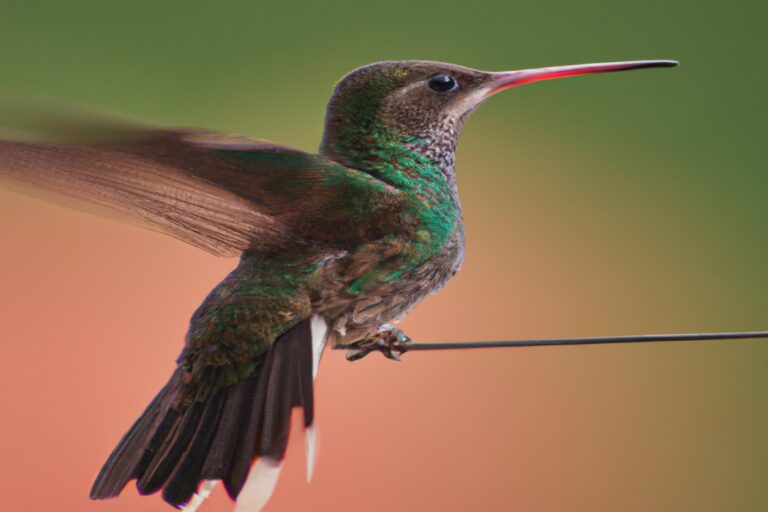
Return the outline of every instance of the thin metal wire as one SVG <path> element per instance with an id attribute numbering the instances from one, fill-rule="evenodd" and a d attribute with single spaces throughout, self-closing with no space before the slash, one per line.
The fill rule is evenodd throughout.
<path id="1" fill-rule="evenodd" d="M 754 339 L 768 339 L 768 331 L 750 331 L 746 332 L 687 333 L 683 334 L 659 334 L 610 337 L 570 338 L 533 339 L 525 340 L 462 342 L 418 343 L 407 344 L 402 348 L 389 348 L 385 346 L 367 346 L 366 350 L 377 350 L 381 351 L 392 350 L 399 352 L 435 350 L 523 347 L 588 345 L 599 344 L 669 342 L 719 340 Z M 355 348 L 340 345 L 333 348 L 337 349 Z"/>

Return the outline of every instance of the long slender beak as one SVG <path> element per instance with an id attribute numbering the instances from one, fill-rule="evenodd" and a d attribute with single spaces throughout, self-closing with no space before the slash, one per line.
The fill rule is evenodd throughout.
<path id="1" fill-rule="evenodd" d="M 612 62 L 549 67 L 505 72 L 493 73 L 490 80 L 485 88 L 484 98 L 506 89 L 533 82 L 589 74 L 620 71 L 645 68 L 660 67 L 674 67 L 678 65 L 678 61 L 668 60 L 645 60 L 641 61 Z"/>

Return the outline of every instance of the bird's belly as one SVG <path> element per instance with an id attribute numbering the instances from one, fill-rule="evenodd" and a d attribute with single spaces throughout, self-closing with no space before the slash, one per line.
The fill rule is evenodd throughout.
<path id="1" fill-rule="evenodd" d="M 440 290 L 458 271 L 463 260 L 464 244 L 463 230 L 459 227 L 446 245 L 431 258 L 411 269 L 395 279 L 376 285 L 353 297 L 348 297 L 330 316 L 330 322 L 336 329 L 345 334 L 345 340 L 350 342 L 378 331 L 383 324 L 399 321 L 417 305 L 423 298 Z"/>

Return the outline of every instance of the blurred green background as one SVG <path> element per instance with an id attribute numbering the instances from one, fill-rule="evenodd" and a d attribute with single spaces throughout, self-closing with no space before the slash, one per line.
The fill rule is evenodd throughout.
<path id="1" fill-rule="evenodd" d="M 0 91 L 84 103 L 174 126 L 193 126 L 242 133 L 314 151 L 320 140 L 325 104 L 337 79 L 355 67 L 378 60 L 407 59 L 441 60 L 489 70 L 646 58 L 678 59 L 682 67 L 567 79 L 517 88 L 488 101 L 467 124 L 458 149 L 458 170 L 468 234 L 466 266 L 455 282 L 415 311 L 403 325 L 412 337 L 423 341 L 768 329 L 768 176 L 766 172 L 766 4 L 759 2 L 474 1 L 304 2 L 25 2 L 5 0 L 0 8 Z M 385 510 L 758 511 L 768 509 L 768 376 L 768 344 L 758 341 L 635 347 L 614 347 L 439 355 L 410 354 L 399 367 L 378 360 L 346 365 L 337 354 L 327 355 L 319 392 L 324 441 L 316 480 L 310 487 L 299 482 L 301 460 L 295 459 L 271 506 L 273 510 L 295 510 L 310 502 L 315 510 Z M 45 306 L 23 292 L 43 280 L 34 258 L 15 250 L 29 225 L 41 242 L 53 236 L 43 228 L 50 218 L 22 219 L 43 207 L 4 190 L 0 192 L 1 303 L 11 325 L 68 299 L 66 290 L 93 276 L 71 267 L 52 267 L 51 276 L 73 271 L 76 280 L 48 293 Z M 58 488 L 60 510 L 163 509 L 158 500 L 85 503 L 89 480 L 120 434 L 121 426 L 100 430 L 73 417 L 70 422 L 99 440 L 83 458 L 83 479 Z M 68 473 L 71 459 L 40 459 L 20 473 L 26 454 L 20 449 L 0 464 L 0 494 L 18 510 L 38 510 L 40 503 L 28 481 Z M 162 248 L 186 272 L 211 273 L 185 304 L 186 314 L 228 267 L 169 242 Z M 48 422 L 43 394 L 26 415 L 13 414 L 24 398 L 3 398 L 3 423 Z M 150 387 L 160 386 L 183 336 L 184 322 L 174 318 L 175 337 L 161 341 L 168 354 Z M 96 240 L 82 242 L 85 252 L 113 262 L 105 276 L 136 263 L 120 253 L 98 252 Z M 118 399 L 133 380 L 111 381 L 104 376 L 89 383 Z M 134 397 L 119 424 L 126 426 L 153 394 L 147 390 Z M 141 290 L 177 286 L 149 269 Z M 409 429 L 408 441 L 386 442 L 384 429 Z M 163 322 L 163 306 L 146 306 L 146 323 Z M 9 362 L 23 342 L 7 339 L 0 353 Z M 85 218 L 51 207 L 75 228 Z M 76 446 L 79 438 L 52 436 L 47 442 Z M 92 334 L 70 325 L 70 337 L 87 340 Z M 55 367 L 70 356 L 60 354 L 39 364 Z M 29 377 L 44 382 L 52 370 L 46 366 Z M 182 294 L 167 293 L 168 303 L 182 302 Z M 211 510 L 229 507 L 218 495 Z M 64 252 L 69 238 L 50 250 Z M 152 233 L 136 244 L 157 242 Z M 0 385 L 16 386 L 6 373 Z M 7 436 L 6 451 L 18 444 Z"/>

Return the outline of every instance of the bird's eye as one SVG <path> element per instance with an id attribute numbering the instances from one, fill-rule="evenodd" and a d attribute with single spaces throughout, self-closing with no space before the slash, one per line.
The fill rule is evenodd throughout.
<path id="1" fill-rule="evenodd" d="M 455 78 L 447 74 L 443 73 L 439 73 L 431 77 L 428 82 L 429 87 L 434 91 L 442 93 L 452 91 L 458 88 L 458 84 Z"/>

